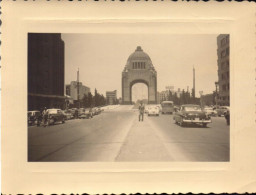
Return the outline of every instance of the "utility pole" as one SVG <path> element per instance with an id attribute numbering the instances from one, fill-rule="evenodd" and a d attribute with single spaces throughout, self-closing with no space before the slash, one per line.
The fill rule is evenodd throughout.
<path id="1" fill-rule="evenodd" d="M 80 102 L 79 89 L 79 69 L 78 67 L 77 76 L 77 96 L 78 104 L 78 108 L 80 108 Z"/>

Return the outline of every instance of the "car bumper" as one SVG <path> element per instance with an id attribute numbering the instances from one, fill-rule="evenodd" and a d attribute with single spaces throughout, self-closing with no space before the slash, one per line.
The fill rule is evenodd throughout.
<path id="1" fill-rule="evenodd" d="M 194 120 L 186 119 L 181 120 L 184 122 L 182 123 L 202 123 L 200 124 L 207 123 L 211 123 L 212 121 L 208 119 L 209 120 Z"/>

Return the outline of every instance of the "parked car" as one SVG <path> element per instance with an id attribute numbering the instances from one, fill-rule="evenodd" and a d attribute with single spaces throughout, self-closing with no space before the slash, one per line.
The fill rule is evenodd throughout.
<path id="1" fill-rule="evenodd" d="M 186 124 L 200 124 L 204 126 L 202 127 L 207 127 L 207 123 L 211 123 L 211 117 L 204 112 L 199 105 L 187 104 L 181 106 L 180 111 L 176 112 L 173 118 L 175 121 L 175 123 L 181 125 L 179 126 L 183 126 Z"/>
<path id="2" fill-rule="evenodd" d="M 65 123 L 65 116 L 61 109 L 56 109 L 52 108 L 54 109 L 47 109 L 46 112 L 48 115 L 47 125 L 51 125 L 56 123 L 59 122 Z"/>
<path id="3" fill-rule="evenodd" d="M 79 116 L 80 120 L 82 117 L 83 119 L 86 118 L 88 119 L 93 117 L 92 109 L 90 108 L 84 109 L 86 108 L 81 108 L 83 109 L 79 109 Z"/>
<path id="4" fill-rule="evenodd" d="M 153 116 L 151 115 L 159 116 L 160 112 L 160 110 L 158 106 L 150 106 L 148 109 L 148 116 Z"/>
<path id="5" fill-rule="evenodd" d="M 97 112 L 97 108 L 95 106 L 94 108 L 93 106 L 92 111 L 93 116 L 99 114 Z"/>
<path id="6" fill-rule="evenodd" d="M 40 123 L 41 117 L 41 112 L 36 110 L 34 111 L 28 111 L 28 125 L 38 125 L 36 124 Z"/>
<path id="7" fill-rule="evenodd" d="M 216 108 L 217 115 L 220 116 L 224 116 L 224 113 L 230 108 L 226 106 L 220 106 Z"/>
<path id="8" fill-rule="evenodd" d="M 74 118 L 73 114 L 68 110 L 65 110 L 66 111 L 63 111 L 64 116 L 65 114 L 65 120 L 69 120 Z"/>
<path id="9" fill-rule="evenodd" d="M 211 107 L 206 106 L 205 108 L 204 106 L 204 112 L 208 115 L 213 116 L 217 116 L 217 111 L 215 110 Z"/>
<path id="10" fill-rule="evenodd" d="M 98 107 L 96 109 L 97 114 L 100 114 L 101 113 L 101 109 L 102 108 Z"/>
<path id="11" fill-rule="evenodd" d="M 149 107 L 150 106 L 146 105 L 144 111 L 145 114 L 148 114 L 148 111 Z"/>

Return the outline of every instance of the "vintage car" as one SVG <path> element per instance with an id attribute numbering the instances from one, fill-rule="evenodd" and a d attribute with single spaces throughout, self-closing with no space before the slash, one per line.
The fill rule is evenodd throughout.
<path id="1" fill-rule="evenodd" d="M 181 125 L 179 126 L 183 126 L 186 124 L 200 124 L 204 127 L 206 127 L 208 123 L 211 123 L 211 117 L 204 112 L 199 105 L 187 104 L 181 106 L 180 111 L 176 112 L 173 118 L 175 121 L 175 123 Z"/>
<path id="2" fill-rule="evenodd" d="M 66 110 L 64 111 L 63 112 L 64 116 L 65 114 L 65 120 L 69 120 L 74 118 L 74 117 L 71 111 L 67 110 Z"/>
<path id="3" fill-rule="evenodd" d="M 29 127 L 31 125 L 38 125 L 36 124 L 40 123 L 41 118 L 41 114 L 39 110 L 38 112 L 37 110 L 35 111 L 28 111 L 28 123 Z"/>
<path id="4" fill-rule="evenodd" d="M 144 111 L 145 114 L 148 114 L 148 111 L 149 107 L 150 106 L 146 105 Z"/>
<path id="5" fill-rule="evenodd" d="M 51 125 L 56 123 L 59 122 L 65 123 L 65 115 L 64 115 L 62 110 L 60 109 L 56 109 L 52 108 L 54 109 L 47 109 L 46 112 L 48 116 L 47 125 Z"/>
<path id="6" fill-rule="evenodd" d="M 159 116 L 160 112 L 160 110 L 158 106 L 151 106 L 149 107 L 148 108 L 148 116 L 153 116 L 151 115 Z"/>
<path id="7" fill-rule="evenodd" d="M 77 116 L 81 119 L 87 118 L 88 119 L 93 117 L 92 109 L 90 108 L 84 109 L 86 108 L 80 108 L 79 111 L 79 116 Z"/>
<path id="8" fill-rule="evenodd" d="M 97 108 L 95 107 L 94 107 L 91 109 L 92 111 L 93 116 L 98 114 Z"/>
<path id="9" fill-rule="evenodd" d="M 217 115 L 221 117 L 222 116 L 224 116 L 225 112 L 230 108 L 226 106 L 220 106 L 216 108 Z"/>
<path id="10" fill-rule="evenodd" d="M 203 109 L 206 114 L 212 116 L 217 116 L 217 111 L 215 110 L 211 107 L 205 106 L 207 107 L 203 107 L 205 108 Z"/>

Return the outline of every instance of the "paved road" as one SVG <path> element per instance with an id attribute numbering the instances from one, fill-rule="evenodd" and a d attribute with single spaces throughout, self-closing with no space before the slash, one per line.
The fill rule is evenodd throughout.
<path id="1" fill-rule="evenodd" d="M 132 161 L 136 162 L 163 161 L 229 161 L 229 129 L 223 117 L 216 117 L 212 118 L 213 121 L 208 128 L 203 128 L 198 126 L 188 127 L 180 127 L 173 122 L 171 115 L 161 115 L 158 117 L 145 117 L 143 122 L 138 122 L 138 112 L 130 106 L 122 106 L 118 107 L 111 107 L 100 114 L 91 119 L 79 119 L 67 121 L 65 124 L 60 124 L 48 127 L 28 127 L 28 161 L 63 161 L 67 162 L 74 161 L 100 161 L 104 162 L 111 161 Z"/>

